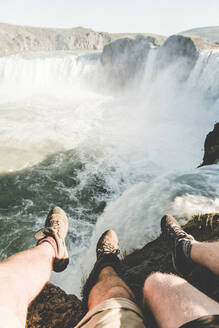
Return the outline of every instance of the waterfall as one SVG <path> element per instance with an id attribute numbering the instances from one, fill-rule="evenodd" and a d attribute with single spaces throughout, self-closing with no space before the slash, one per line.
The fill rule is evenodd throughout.
<path id="1" fill-rule="evenodd" d="M 201 52 L 196 64 L 186 80 L 182 81 L 177 77 L 184 68 L 181 61 L 173 63 L 159 71 L 157 67 L 157 50 L 152 48 L 146 58 L 141 72 L 137 72 L 134 78 L 124 86 L 114 84 L 108 71 L 101 65 L 100 53 L 78 53 L 64 52 L 25 54 L 0 58 L 0 121 L 1 127 L 0 168 L 1 174 L 0 217 L 2 226 L 5 230 L 0 243 L 1 258 L 20 250 L 34 245 L 33 234 L 43 223 L 50 206 L 55 204 L 64 208 L 69 216 L 69 231 L 67 242 L 72 263 L 67 270 L 58 276 L 54 275 L 53 280 L 68 291 L 79 293 L 79 277 L 88 273 L 95 259 L 95 244 L 101 233 L 108 228 L 114 228 L 119 236 L 122 252 L 129 252 L 134 248 L 141 247 L 160 233 L 159 223 L 161 216 L 168 212 L 177 216 L 183 222 L 197 212 L 219 211 L 219 165 L 214 165 L 197 169 L 203 158 L 203 146 L 206 135 L 218 120 L 219 91 L 219 52 Z M 124 65 L 124 70 L 130 69 Z"/>

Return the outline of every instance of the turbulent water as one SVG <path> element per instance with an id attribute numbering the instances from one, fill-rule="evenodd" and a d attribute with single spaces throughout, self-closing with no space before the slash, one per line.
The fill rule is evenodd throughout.
<path id="1" fill-rule="evenodd" d="M 219 211 L 219 164 L 197 169 L 202 160 L 205 136 L 219 119 L 219 53 L 215 52 L 201 54 L 188 79 L 183 82 L 177 78 L 180 68 L 180 63 L 169 66 L 160 72 L 156 72 L 156 50 L 152 49 L 145 63 L 144 71 L 124 86 L 113 86 L 111 78 L 101 65 L 99 53 L 82 54 L 65 52 L 18 55 L 0 59 L 0 130 L 1 135 L 0 158 L 0 235 L 0 257 L 3 258 L 13 253 L 35 245 L 34 232 L 42 226 L 51 205 L 58 205 L 65 209 L 69 217 L 70 225 L 67 243 L 72 263 L 65 272 L 53 276 L 53 280 L 67 291 L 79 294 L 80 280 L 85 277 L 95 259 L 95 243 L 102 232 L 109 228 L 115 229 L 119 237 L 122 252 L 128 252 L 143 245 L 159 234 L 160 230 L 159 224 L 161 216 L 167 212 L 177 215 L 182 221 L 190 218 L 193 213 Z"/>

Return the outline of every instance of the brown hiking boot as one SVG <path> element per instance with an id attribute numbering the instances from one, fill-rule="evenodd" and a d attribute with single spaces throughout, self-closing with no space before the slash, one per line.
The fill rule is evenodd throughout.
<path id="1" fill-rule="evenodd" d="M 100 260 L 104 255 L 111 254 L 118 255 L 120 251 L 119 250 L 119 243 L 118 238 L 116 234 L 113 230 L 108 230 L 104 232 L 98 241 L 96 249 L 97 260 Z"/>
<path id="2" fill-rule="evenodd" d="M 116 234 L 113 230 L 106 230 L 102 235 L 97 242 L 96 251 L 97 260 L 83 288 L 82 294 L 83 296 L 83 300 L 82 304 L 84 313 L 88 312 L 88 300 L 90 292 L 94 285 L 97 283 L 99 275 L 102 269 L 109 266 L 112 267 L 118 274 L 121 270 L 121 262 L 117 255 L 119 254 L 119 245 L 118 238 Z"/>
<path id="3" fill-rule="evenodd" d="M 60 272 L 64 270 L 67 266 L 69 262 L 69 258 L 67 250 L 65 243 L 65 238 L 67 234 L 68 228 L 68 220 L 66 215 L 64 211 L 59 207 L 54 207 L 49 213 L 46 219 L 45 223 L 45 227 L 39 230 L 35 235 L 35 237 L 38 241 L 38 243 L 44 239 L 45 238 L 49 236 L 53 237 L 55 239 L 57 247 L 57 252 L 53 265 L 53 270 L 56 272 Z"/>
<path id="4" fill-rule="evenodd" d="M 179 274 L 184 275 L 188 275 L 194 269 L 195 265 L 190 256 L 192 244 L 191 241 L 194 240 L 193 236 L 186 233 L 181 227 L 174 217 L 169 215 L 165 215 L 161 220 L 161 229 L 163 233 L 165 240 L 169 243 L 172 250 L 172 260 L 174 268 Z"/>

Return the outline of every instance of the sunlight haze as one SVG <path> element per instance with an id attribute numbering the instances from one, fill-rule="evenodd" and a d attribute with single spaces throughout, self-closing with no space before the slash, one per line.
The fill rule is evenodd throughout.
<path id="1" fill-rule="evenodd" d="M 180 32 L 181 31 L 197 27 L 219 25 L 218 15 L 219 9 L 219 0 L 214 0 L 207 1 L 205 0 L 192 0 L 177 1 L 171 0 L 167 1 L 159 0 L 150 1 L 146 0 L 138 0 L 134 1 L 128 0 L 122 0 L 118 1 L 114 0 L 92 0 L 94 1 L 82 0 L 78 1 L 72 0 L 13 0 L 9 0 L 0 2 L 0 22 L 12 24 L 36 26 L 49 27 L 60 27 L 67 28 L 81 26 L 91 28 L 97 31 L 116 32 L 147 32 L 168 35 Z"/>

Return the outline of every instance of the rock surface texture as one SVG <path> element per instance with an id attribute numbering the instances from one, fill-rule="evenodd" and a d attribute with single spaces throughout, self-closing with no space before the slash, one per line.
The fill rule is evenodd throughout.
<path id="1" fill-rule="evenodd" d="M 72 328 L 80 319 L 82 315 L 82 308 L 80 300 L 73 295 L 67 295 L 59 288 L 49 283 L 35 300 L 29 308 L 27 324 L 27 328 Z M 172 265 L 171 256 L 171 252 L 162 235 L 155 240 L 149 243 L 141 249 L 135 251 L 124 259 L 122 268 L 120 275 L 127 283 L 136 295 L 138 302 L 141 306 L 142 294 L 142 288 L 145 280 L 152 272 L 156 271 L 172 273 L 176 273 Z M 219 213 L 216 213 L 196 216 L 183 227 L 189 233 L 190 233 L 198 240 L 202 241 L 206 240 L 211 241 L 218 240 L 219 236 Z M 219 302 L 219 277 L 215 275 L 205 268 L 197 265 L 197 266 L 188 277 L 185 277 L 189 282 L 218 302 Z M 151 328 L 157 327 L 149 310 L 146 310 L 146 321 Z"/>
<path id="2" fill-rule="evenodd" d="M 173 35 L 166 40 L 163 45 L 158 44 L 155 38 L 149 37 L 138 37 L 135 39 L 123 38 L 105 45 L 101 57 L 101 62 L 104 68 L 104 76 L 108 76 L 108 83 L 111 83 L 113 87 L 122 86 L 130 82 L 134 82 L 135 76 L 144 74 L 144 69 L 147 62 L 146 60 L 149 53 L 153 55 L 155 59 L 156 68 L 153 72 L 154 76 L 161 71 L 170 68 L 175 77 L 181 82 L 185 81 L 187 79 L 196 63 L 199 56 L 199 53 L 192 39 L 179 35 Z"/>
<path id="3" fill-rule="evenodd" d="M 73 328 L 80 320 L 82 316 L 82 307 L 81 302 L 76 296 L 72 295 L 68 295 L 58 287 L 52 284 L 48 283 L 43 290 L 39 295 L 34 301 L 29 308 L 26 325 L 26 327 L 31 328 Z"/>
<path id="4" fill-rule="evenodd" d="M 179 35 L 171 35 L 165 42 L 160 49 L 159 53 L 159 57 L 160 57 L 164 58 L 164 62 L 170 62 L 170 63 L 180 57 L 185 57 L 191 59 L 195 59 L 198 55 L 196 48 L 193 41 L 188 37 L 183 36 Z"/>
<path id="5" fill-rule="evenodd" d="M 176 64 L 177 66 L 177 75 L 180 80 L 184 80 L 188 77 L 196 62 L 198 58 L 199 54 L 194 43 L 192 39 L 179 35 L 173 35 L 168 38 L 162 46 L 158 49 L 157 60 L 158 69 L 160 70 L 169 68 L 168 66 Z"/>
<path id="6" fill-rule="evenodd" d="M 204 149 L 204 156 L 202 164 L 200 166 L 215 164 L 219 162 L 219 123 L 214 124 L 214 128 L 207 136 L 205 140 Z"/>
<path id="7" fill-rule="evenodd" d="M 104 67 L 106 71 L 105 74 L 108 75 L 110 80 L 113 79 L 113 81 L 123 85 L 135 76 L 138 72 L 143 71 L 144 64 L 146 60 L 148 54 L 151 48 L 157 46 L 155 38 L 149 37 L 138 37 L 135 39 L 125 38 L 119 39 L 109 44 L 105 45 L 101 57 L 101 62 Z"/>
<path id="8" fill-rule="evenodd" d="M 33 52 L 36 51 L 44 51 L 67 50 L 87 49 L 88 50 L 101 50 L 106 42 L 111 40 L 110 36 L 106 33 L 99 33 L 92 30 L 79 27 L 78 28 L 66 29 L 40 28 L 31 27 L 25 26 L 20 26 L 5 24 L 0 24 L 0 56 L 6 56 L 27 51 Z"/>

